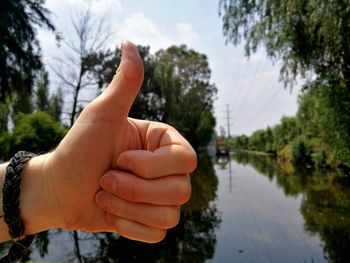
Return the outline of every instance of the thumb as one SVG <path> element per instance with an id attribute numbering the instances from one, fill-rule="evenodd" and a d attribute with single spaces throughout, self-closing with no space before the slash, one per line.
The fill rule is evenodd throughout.
<path id="1" fill-rule="evenodd" d="M 132 43 L 128 41 L 123 41 L 121 49 L 122 52 L 121 61 L 116 73 L 111 82 L 106 89 L 101 95 L 101 98 L 104 102 L 108 108 L 117 108 L 120 114 L 124 114 L 127 116 L 133 103 L 133 102 L 137 95 L 141 86 L 143 79 L 144 70 L 142 61 L 137 49 Z"/>

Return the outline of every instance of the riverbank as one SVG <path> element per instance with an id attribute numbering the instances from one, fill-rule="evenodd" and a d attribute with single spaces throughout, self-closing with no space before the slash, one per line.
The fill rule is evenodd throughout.
<path id="1" fill-rule="evenodd" d="M 266 156 L 276 156 L 275 154 L 271 153 L 264 152 L 260 151 L 244 150 L 233 150 L 235 151 L 231 151 L 230 154 L 231 156 L 234 153 L 243 153 L 255 155 Z"/>

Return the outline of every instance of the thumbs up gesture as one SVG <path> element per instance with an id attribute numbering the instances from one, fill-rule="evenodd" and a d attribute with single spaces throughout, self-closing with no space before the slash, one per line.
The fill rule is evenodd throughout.
<path id="1" fill-rule="evenodd" d="M 180 216 L 179 206 L 190 199 L 191 188 L 188 176 L 196 167 L 196 154 L 188 142 L 173 127 L 160 123 L 128 118 L 128 113 L 141 85 L 143 78 L 143 67 L 141 59 L 134 45 L 126 41 L 122 47 L 122 58 L 121 63 L 111 83 L 102 94 L 88 105 L 82 112 L 71 129 L 59 145 L 53 152 L 42 157 L 40 192 L 44 203 L 40 206 L 41 224 L 40 228 L 57 228 L 81 230 L 91 232 L 116 232 L 125 237 L 146 242 L 157 242 L 163 239 L 167 230 L 177 224 Z M 36 232 L 39 227 L 28 218 L 28 232 Z"/>

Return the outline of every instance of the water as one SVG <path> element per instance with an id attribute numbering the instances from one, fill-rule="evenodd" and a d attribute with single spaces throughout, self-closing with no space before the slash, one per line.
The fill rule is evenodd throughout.
<path id="1" fill-rule="evenodd" d="M 217 174 L 219 178 L 218 197 L 217 201 L 218 210 L 222 212 L 222 223 L 216 235 L 218 241 L 213 259 L 207 262 L 326 262 L 323 256 L 322 244 L 318 235 L 312 235 L 304 230 L 304 220 L 299 211 L 302 198 L 302 193 L 294 196 L 286 196 L 282 188 L 278 187 L 276 179 L 263 176 L 251 166 L 245 166 L 232 161 L 221 169 L 217 169 Z"/>
<path id="2" fill-rule="evenodd" d="M 117 235 L 104 233 L 90 234 L 79 232 L 80 256 L 76 251 L 72 233 L 64 231 L 54 230 L 40 235 L 27 258 L 38 262 L 79 262 L 79 257 L 82 262 L 221 262 L 350 262 L 350 181 L 345 175 L 327 171 L 315 171 L 308 169 L 297 169 L 289 164 L 281 163 L 269 157 L 235 154 L 231 160 L 223 159 L 213 160 L 207 156 L 201 156 L 198 169 L 191 177 L 193 190 L 191 201 L 182 208 L 182 217 L 178 226 L 169 232 L 165 240 L 157 245 L 145 244 L 128 240 Z M 7 249 L 4 244 L 0 250 Z"/>

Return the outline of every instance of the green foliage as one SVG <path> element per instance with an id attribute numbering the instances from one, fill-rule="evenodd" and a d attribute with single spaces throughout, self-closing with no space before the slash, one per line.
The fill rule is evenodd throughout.
<path id="1" fill-rule="evenodd" d="M 0 138 L 1 159 L 7 159 L 19 150 L 28 150 L 37 153 L 46 152 L 54 149 L 64 136 L 66 132 L 60 125 L 59 123 L 53 121 L 51 117 L 45 112 L 38 111 L 38 112 L 31 114 L 26 114 L 20 113 L 15 116 L 14 121 L 14 128 L 12 132 L 3 134 Z"/>
<path id="2" fill-rule="evenodd" d="M 275 149 L 277 149 L 277 150 L 282 148 L 297 137 L 299 133 L 298 132 L 297 122 L 295 117 L 288 117 L 284 116 L 281 120 L 281 123 L 275 126 L 273 130 L 274 144 Z"/>
<path id="3" fill-rule="evenodd" d="M 52 117 L 54 121 L 58 122 L 61 121 L 61 117 L 63 104 L 63 97 L 62 90 L 59 88 L 58 87 L 57 93 L 52 95 L 51 96 L 49 102 L 48 112 L 51 117 Z"/>
<path id="4" fill-rule="evenodd" d="M 311 156 L 312 161 L 315 165 L 317 167 L 322 167 L 326 166 L 327 162 L 327 156 L 325 150 L 321 149 L 318 149 L 318 150 L 312 153 Z"/>
<path id="5" fill-rule="evenodd" d="M 27 94 L 15 93 L 13 97 L 12 95 L 12 109 L 14 114 L 19 113 L 32 113 L 34 109 L 33 100 L 31 94 Z"/>
<path id="6" fill-rule="evenodd" d="M 297 164 L 301 165 L 305 165 L 309 163 L 310 161 L 311 151 L 309 147 L 302 138 L 298 138 L 291 143 L 292 157 L 293 161 Z"/>
<path id="7" fill-rule="evenodd" d="M 231 150 L 232 149 L 239 150 L 243 150 L 248 149 L 248 146 L 249 140 L 248 136 L 244 135 L 239 135 L 241 136 L 237 136 L 231 137 L 229 140 Z"/>
<path id="8" fill-rule="evenodd" d="M 277 151 L 277 155 L 281 160 L 291 162 L 293 161 L 293 153 L 290 145 L 286 144 L 288 145 L 285 145 L 284 147 Z"/>
<path id="9" fill-rule="evenodd" d="M 265 151 L 265 143 L 266 145 L 265 136 L 265 131 L 263 130 L 257 130 L 250 136 L 249 143 L 249 149 L 255 151 Z"/>
<path id="10" fill-rule="evenodd" d="M 37 82 L 36 95 L 36 106 L 38 110 L 44 111 L 48 111 L 49 103 L 49 94 L 48 87 L 49 83 L 48 76 L 48 72 L 46 71 L 42 71 L 39 78 Z"/>
<path id="11" fill-rule="evenodd" d="M 274 144 L 273 149 L 279 151 L 292 142 L 293 155 L 297 162 L 304 162 L 306 157 L 311 160 L 317 165 L 329 164 L 333 166 L 342 165 L 350 168 L 350 42 L 350 10 L 348 1 L 298 0 L 290 1 L 268 0 L 255 1 L 239 0 L 221 0 L 220 5 L 223 21 L 223 32 L 227 39 L 237 45 L 241 40 L 245 40 L 245 49 L 248 56 L 256 51 L 259 46 L 264 46 L 269 57 L 275 60 L 282 59 L 281 77 L 287 83 L 292 83 L 297 76 L 306 77 L 308 80 L 299 99 L 299 108 L 296 118 L 282 120 L 273 130 Z M 255 146 L 259 143 L 265 143 L 261 137 L 258 143 L 254 137 L 255 142 L 249 142 Z M 299 140 L 298 136 L 302 136 L 304 143 Z"/>
<path id="12" fill-rule="evenodd" d="M 54 121 L 60 121 L 60 119 L 62 111 L 63 101 L 63 97 L 62 90 L 58 87 L 56 94 L 52 94 L 50 97 L 49 90 L 49 85 L 48 72 L 44 70 L 42 70 L 40 75 L 37 81 L 35 97 L 35 103 L 36 109 L 42 111 L 46 112 L 52 117 Z"/>
<path id="13" fill-rule="evenodd" d="M 211 73 L 206 55 L 197 52 L 188 48 L 184 45 L 179 46 L 172 46 L 165 50 L 161 50 L 156 53 L 156 63 L 155 74 L 164 99 L 164 114 L 162 117 L 162 121 L 166 122 L 176 127 L 191 143 L 195 149 L 205 146 L 210 142 L 211 136 L 214 132 L 215 122 L 215 118 L 213 114 L 213 103 L 217 90 L 214 84 L 210 83 Z"/>
<path id="14" fill-rule="evenodd" d="M 350 33 L 349 29 L 350 17 L 349 2 L 344 0 L 334 1 L 314 0 L 310 1 L 300 0 L 289 1 L 269 0 L 254 1 L 240 0 L 221 0 L 220 4 L 223 20 L 223 31 L 228 41 L 238 44 L 243 38 L 245 42 L 245 47 L 247 55 L 255 52 L 260 45 L 264 46 L 269 57 L 283 60 L 283 65 L 281 69 L 282 76 L 285 81 L 292 81 L 297 75 L 306 76 L 310 72 L 328 83 L 335 81 L 350 91 L 350 45 Z"/>
<path id="15" fill-rule="evenodd" d="M 35 74 L 42 66 L 40 55 L 40 49 L 39 44 L 36 38 L 36 26 L 44 26 L 54 31 L 54 27 L 48 17 L 50 13 L 44 6 L 44 0 L 2 0 L 0 3 L 0 45 L 0 101 L 4 101 L 6 97 L 15 91 L 22 95 L 30 95 L 34 81 Z"/>
<path id="16" fill-rule="evenodd" d="M 0 135 L 5 132 L 7 132 L 8 128 L 8 116 L 10 112 L 9 109 L 8 103 L 2 102 L 4 103 L 0 103 Z"/>
<path id="17" fill-rule="evenodd" d="M 327 151 L 327 155 L 332 155 L 332 158 L 340 161 L 343 165 L 350 166 L 350 117 L 348 113 L 350 110 L 350 93 L 341 87 L 334 85 L 333 86 L 319 84 L 321 83 L 314 82 L 308 86 L 308 87 L 300 97 L 299 102 L 300 106 L 297 114 L 302 131 L 310 141 L 312 138 L 315 142 L 316 138 L 321 142 L 318 148 L 323 148 Z"/>

